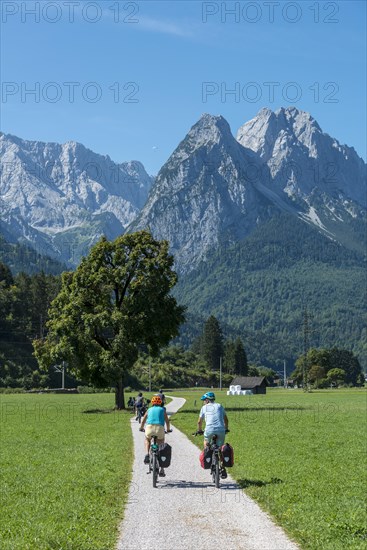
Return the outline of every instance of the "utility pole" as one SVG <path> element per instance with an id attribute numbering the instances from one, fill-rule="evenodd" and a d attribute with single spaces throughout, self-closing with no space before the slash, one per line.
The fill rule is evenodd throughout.
<path id="1" fill-rule="evenodd" d="M 286 377 L 287 379 L 286 370 L 286 361 L 284 358 L 284 390 L 287 386 L 287 384 Z"/>
<path id="2" fill-rule="evenodd" d="M 65 361 L 62 361 L 62 389 L 65 389 L 65 367 L 66 369 Z"/>
<path id="3" fill-rule="evenodd" d="M 308 365 L 306 364 L 307 360 L 307 353 L 309 349 L 309 336 L 311 331 L 310 328 L 310 316 L 306 307 L 304 310 L 303 319 L 303 343 L 304 351 L 303 374 L 303 391 L 308 392 L 308 383 L 307 376 L 308 374 L 307 369 Z"/>
<path id="4" fill-rule="evenodd" d="M 62 374 L 62 388 L 60 389 L 65 389 L 65 375 L 66 367 L 67 363 L 64 361 L 63 360 L 61 365 L 54 365 L 53 367 L 55 371 Z"/>
<path id="5" fill-rule="evenodd" d="M 220 356 L 220 390 L 222 390 L 222 356 Z"/>
<path id="6" fill-rule="evenodd" d="M 149 392 L 151 392 L 151 362 L 149 362 Z"/>

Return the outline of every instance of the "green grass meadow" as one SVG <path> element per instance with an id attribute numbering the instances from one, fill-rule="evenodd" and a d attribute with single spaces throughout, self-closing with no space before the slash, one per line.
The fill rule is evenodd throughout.
<path id="1" fill-rule="evenodd" d="M 114 394 L 66 395 L 11 394 L 0 396 L 1 423 L 0 428 L 0 479 L 1 487 L 0 510 L 0 550 L 56 549 L 69 550 L 111 550 L 116 542 L 124 505 L 127 500 L 133 454 L 130 424 L 131 413 L 113 411 Z"/>
<path id="2" fill-rule="evenodd" d="M 0 550 L 56 549 L 61 550 L 112 550 L 115 546 L 131 479 L 132 451 L 132 437 L 129 423 L 131 413 L 113 411 L 114 394 L 64 395 L 0 395 L 1 428 L 0 435 Z M 236 397 L 217 392 L 217 400 L 226 406 L 231 431 L 227 438 L 235 450 L 235 465 L 231 473 L 248 495 L 255 499 L 288 533 L 303 549 L 324 550 L 365 549 L 367 545 L 366 504 L 367 479 L 366 474 L 366 390 L 349 390 L 317 391 L 307 394 L 297 390 L 269 390 L 266 395 Z M 166 392 L 187 399 L 184 408 L 174 416 L 173 425 L 185 432 L 200 447 L 203 439 L 192 437 L 201 403 L 199 391 Z"/>
<path id="3" fill-rule="evenodd" d="M 255 499 L 302 548 L 316 550 L 367 549 L 366 496 L 367 492 L 366 459 L 367 426 L 366 421 L 366 390 L 323 390 L 307 393 L 297 390 L 269 389 L 266 395 L 240 396 L 227 396 L 225 392 L 216 392 L 218 401 L 226 407 L 230 430 L 226 440 L 234 446 L 235 466 L 230 470 L 233 476 L 248 495 Z M 173 424 L 187 434 L 194 443 L 201 446 L 202 440 L 191 436 L 195 428 L 200 404 L 200 392 L 176 393 L 187 399 L 185 406 L 175 417 Z"/>

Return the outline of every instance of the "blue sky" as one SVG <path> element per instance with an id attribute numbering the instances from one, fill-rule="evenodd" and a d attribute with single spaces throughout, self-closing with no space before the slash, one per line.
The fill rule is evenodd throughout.
<path id="1" fill-rule="evenodd" d="M 235 136 L 239 126 L 254 116 L 264 106 L 275 110 L 282 106 L 294 105 L 311 113 L 325 132 L 356 149 L 365 159 L 366 141 L 366 3 L 362 1 L 334 2 L 301 1 L 215 2 L 186 1 L 180 2 L 58 1 L 20 2 L 3 0 L 1 4 L 1 63 L 1 130 L 26 139 L 63 142 L 75 139 L 98 153 L 107 154 L 116 162 L 135 159 L 142 161 L 149 173 L 155 174 L 203 112 L 223 115 L 228 121 Z"/>

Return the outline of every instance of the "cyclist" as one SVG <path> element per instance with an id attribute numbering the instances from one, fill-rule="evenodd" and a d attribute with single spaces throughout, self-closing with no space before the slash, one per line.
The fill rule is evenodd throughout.
<path id="1" fill-rule="evenodd" d="M 165 396 L 162 389 L 159 389 L 158 396 L 160 396 L 162 401 L 162 405 L 164 408 L 165 404 Z"/>
<path id="2" fill-rule="evenodd" d="M 164 443 L 165 436 L 164 425 L 166 423 L 167 432 L 170 431 L 170 423 L 166 411 L 162 406 L 162 399 L 158 396 L 153 396 L 151 402 L 151 406 L 145 414 L 142 420 L 140 431 L 144 431 L 145 424 L 147 425 L 145 432 L 145 446 L 146 454 L 144 460 L 144 464 L 149 464 L 149 456 L 151 440 L 152 436 L 156 435 L 158 445 Z M 162 478 L 165 476 L 164 468 L 160 468 L 159 474 Z"/>
<path id="3" fill-rule="evenodd" d="M 144 404 L 144 398 L 142 393 L 140 391 L 138 395 L 135 399 L 135 406 L 136 416 L 136 420 L 138 420 L 141 418 L 142 414 L 141 415 L 142 408 Z"/>
<path id="4" fill-rule="evenodd" d="M 202 432 L 202 423 L 205 419 L 204 444 L 204 449 L 210 446 L 210 440 L 213 435 L 217 435 L 217 444 L 220 448 L 224 443 L 226 430 L 228 430 L 228 419 L 224 407 L 218 403 L 215 403 L 215 394 L 212 392 L 206 392 L 200 399 L 205 402 L 200 411 L 198 422 L 198 431 Z M 221 474 L 221 478 L 227 478 L 227 472 L 222 462 Z"/>

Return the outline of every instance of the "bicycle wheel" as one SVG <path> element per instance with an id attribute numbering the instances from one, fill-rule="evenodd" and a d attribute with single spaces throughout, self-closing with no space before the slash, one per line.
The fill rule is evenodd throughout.
<path id="1" fill-rule="evenodd" d="M 158 458 L 156 452 L 154 452 L 153 455 L 152 459 L 153 479 L 153 488 L 155 488 L 157 487 L 158 469 Z"/>
<path id="2" fill-rule="evenodd" d="M 216 484 L 216 463 L 217 463 L 215 454 L 213 452 L 212 459 L 211 471 L 212 479 L 213 483 Z"/>
<path id="3" fill-rule="evenodd" d="M 215 487 L 218 488 L 220 487 L 220 471 L 219 462 L 217 459 L 215 466 Z"/>

